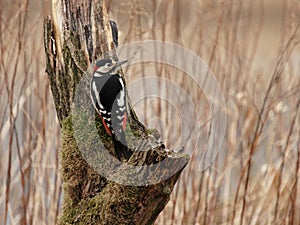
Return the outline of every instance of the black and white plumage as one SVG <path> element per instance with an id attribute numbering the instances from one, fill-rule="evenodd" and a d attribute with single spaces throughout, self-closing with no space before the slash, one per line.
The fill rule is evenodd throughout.
<path id="1" fill-rule="evenodd" d="M 98 113 L 108 134 L 112 136 L 112 138 L 117 156 L 120 159 L 124 158 L 127 159 L 130 157 L 129 151 L 127 145 L 125 134 L 125 129 L 127 117 L 126 102 L 126 96 L 125 85 L 122 76 L 116 72 L 121 65 L 128 61 L 116 62 L 111 59 L 104 58 L 97 62 L 94 68 L 94 71 L 90 89 L 91 89 L 91 96 L 93 103 L 94 107 Z"/>

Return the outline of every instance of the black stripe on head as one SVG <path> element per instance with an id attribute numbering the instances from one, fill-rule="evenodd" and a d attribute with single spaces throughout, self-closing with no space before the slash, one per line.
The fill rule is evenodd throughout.
<path id="1" fill-rule="evenodd" d="M 96 65 L 95 66 L 99 68 L 100 67 L 104 66 L 108 63 L 112 63 L 112 60 L 110 59 L 105 58 L 100 60 L 96 63 Z"/>

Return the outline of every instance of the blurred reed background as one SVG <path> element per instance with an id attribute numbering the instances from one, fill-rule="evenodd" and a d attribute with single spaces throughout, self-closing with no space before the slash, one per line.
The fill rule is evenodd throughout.
<path id="1" fill-rule="evenodd" d="M 221 151 L 210 168 L 203 172 L 199 172 L 199 162 L 197 155 L 204 148 L 208 132 L 201 136 L 191 161 L 184 171 L 173 192 L 170 202 L 157 220 L 157 224 L 300 224 L 300 185 L 298 181 L 300 173 L 300 109 L 299 26 L 299 2 L 295 0 L 274 1 L 270 0 L 232 0 L 228 1 L 182 0 L 131 0 L 107 0 L 106 2 L 111 18 L 118 22 L 121 44 L 150 39 L 174 42 L 193 51 L 207 63 L 219 82 L 226 100 L 226 107 L 222 108 L 227 116 L 227 128 Z M 55 224 L 61 204 L 62 193 L 57 152 L 60 146 L 60 132 L 45 70 L 45 60 L 43 44 L 43 16 L 50 14 L 50 2 L 34 0 L 0 0 L 0 143 L 0 224 Z M 196 107 L 203 119 L 202 123 L 205 132 L 209 110 L 205 96 L 192 80 L 183 73 L 167 65 L 143 63 L 126 68 L 126 79 L 129 84 L 139 78 L 145 76 L 163 77 L 174 82 L 187 92 L 193 102 L 202 102 Z M 181 132 L 180 115 L 173 113 L 175 108 L 160 98 L 146 100 L 136 105 L 136 111 L 147 126 L 159 129 L 166 144 L 171 148 L 176 146 L 177 134 Z M 186 149 L 189 153 L 195 149 Z"/>

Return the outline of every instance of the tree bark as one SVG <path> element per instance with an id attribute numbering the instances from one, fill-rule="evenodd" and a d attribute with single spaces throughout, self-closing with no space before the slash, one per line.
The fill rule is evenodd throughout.
<path id="1" fill-rule="evenodd" d="M 97 167 L 109 170 L 110 164 L 97 163 L 98 157 L 102 157 L 101 152 L 88 145 L 84 146 L 88 153 L 88 157 L 83 157 L 78 143 L 72 110 L 76 93 L 80 80 L 89 78 L 87 72 L 96 59 L 103 56 L 109 51 L 114 50 L 114 45 L 106 9 L 102 0 L 52 0 L 52 15 L 45 19 L 44 28 L 44 41 L 46 56 L 46 71 L 48 75 L 57 114 L 62 130 L 62 147 L 60 151 L 61 170 L 63 181 L 64 195 L 62 211 L 57 224 L 153 224 L 159 214 L 168 202 L 172 190 L 182 170 L 188 162 L 189 157 L 165 150 L 164 144 L 156 142 L 150 149 L 142 151 L 134 151 L 130 159 L 126 163 L 133 166 L 152 166 L 150 171 L 155 171 L 157 177 L 168 171 L 172 176 L 157 183 L 153 182 L 143 186 L 129 186 L 117 180 L 123 180 L 120 175 L 127 172 L 126 167 L 119 166 L 120 173 L 112 174 L 110 179 L 98 173 Z M 139 122 L 130 104 L 128 118 L 130 128 L 137 138 L 143 139 L 152 142 L 154 135 Z M 104 129 L 98 120 L 98 135 L 103 141 L 106 148 L 114 155 L 114 150 L 109 139 L 105 137 Z M 79 117 L 75 118 L 80 125 L 81 133 L 85 128 L 89 132 L 87 123 Z M 139 176 L 146 176 L 148 172 L 138 167 Z M 94 159 L 96 167 L 88 165 L 87 158 Z M 159 162 L 164 161 L 164 165 L 154 166 Z M 132 149 L 142 148 L 142 146 L 133 146 Z M 88 97 L 83 97 L 82 101 L 88 101 Z M 130 180 L 130 174 L 125 178 Z M 87 137 L 83 141 L 88 142 Z M 156 177 L 150 177 L 155 181 Z"/>

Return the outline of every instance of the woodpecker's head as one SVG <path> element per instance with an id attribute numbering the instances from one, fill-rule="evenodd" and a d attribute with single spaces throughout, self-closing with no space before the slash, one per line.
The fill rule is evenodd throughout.
<path id="1" fill-rule="evenodd" d="M 127 62 L 127 60 L 123 61 L 115 62 L 114 60 L 106 58 L 100 60 L 95 64 L 94 68 L 94 72 L 95 76 L 99 75 L 114 74 L 118 68 L 118 67 Z"/>

